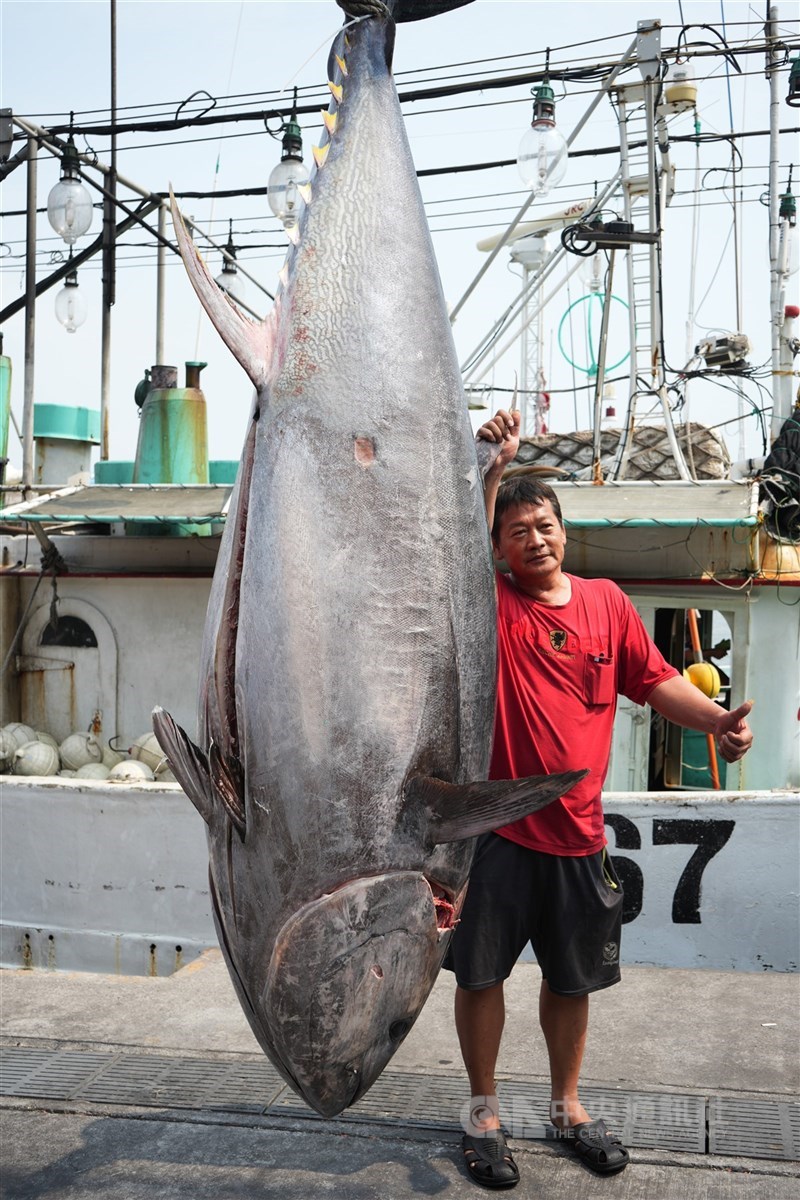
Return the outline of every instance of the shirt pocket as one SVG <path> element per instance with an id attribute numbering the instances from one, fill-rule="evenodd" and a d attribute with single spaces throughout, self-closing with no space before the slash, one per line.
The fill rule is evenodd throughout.
<path id="1" fill-rule="evenodd" d="M 616 669 L 613 657 L 600 654 L 587 653 L 585 657 L 584 676 L 584 695 L 585 703 L 589 706 L 607 706 L 613 704 L 616 699 Z"/>

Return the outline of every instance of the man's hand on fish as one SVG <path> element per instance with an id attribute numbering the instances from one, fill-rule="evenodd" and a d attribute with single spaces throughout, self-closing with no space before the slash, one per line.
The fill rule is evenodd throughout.
<path id="1" fill-rule="evenodd" d="M 501 472 L 516 456 L 519 447 L 521 420 L 521 411 L 514 409 L 508 411 L 500 408 L 495 416 L 481 426 L 476 434 L 477 438 L 497 444 L 503 443 L 502 448 L 494 462 L 493 467 L 494 471 Z"/>

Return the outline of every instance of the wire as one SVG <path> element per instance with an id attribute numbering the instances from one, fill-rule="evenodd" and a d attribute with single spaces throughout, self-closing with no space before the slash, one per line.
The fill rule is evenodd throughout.
<path id="1" fill-rule="evenodd" d="M 595 63 L 590 66 L 561 68 L 555 63 L 548 72 L 542 70 L 511 76 L 497 76 L 445 84 L 439 87 L 419 88 L 399 94 L 400 103 L 412 104 L 424 99 L 439 98 L 520 85 L 529 85 L 543 81 L 547 77 L 564 81 L 603 80 L 619 62 L 617 58 L 604 63 Z M 243 97 L 212 97 L 217 106 L 216 114 L 179 119 L 173 117 L 147 121 L 119 122 L 114 127 L 104 124 L 74 124 L 74 133 L 83 135 L 106 136 L 145 131 L 163 132 L 202 125 L 244 120 L 263 121 L 263 101 L 282 92 L 274 91 L 254 94 L 253 104 L 259 104 L 259 112 L 239 111 L 231 113 L 220 110 L 229 107 L 222 102 Z M 731 47 L 713 26 L 683 26 L 676 48 L 661 51 L 664 62 L 679 55 L 685 38 L 684 31 L 692 28 L 707 29 L 720 39 L 721 47 L 707 42 L 686 43 L 686 50 L 691 45 L 695 51 L 690 57 L 723 56 L 741 73 L 741 69 Z M 313 104 L 297 106 L 298 116 L 315 112 L 326 97 L 325 89 L 317 85 L 313 90 L 322 98 Z M 765 43 L 736 46 L 739 55 L 764 52 Z M 59 124 L 50 124 L 51 135 L 67 134 L 73 126 L 64 120 Z M 272 108 L 271 112 L 283 121 L 291 115 L 291 106 Z M 634 70 L 637 64 L 633 60 L 626 70 Z M 696 46 L 705 46 L 706 50 L 697 50 Z M 174 102 L 168 107 L 175 113 Z M 109 110 L 90 110 L 97 113 Z"/>

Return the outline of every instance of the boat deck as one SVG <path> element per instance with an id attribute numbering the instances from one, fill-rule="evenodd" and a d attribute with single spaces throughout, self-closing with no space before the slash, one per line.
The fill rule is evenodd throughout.
<path id="1" fill-rule="evenodd" d="M 420 1019 L 379 1082 L 348 1115 L 325 1122 L 304 1107 L 261 1055 L 236 1000 L 218 950 L 212 950 L 171 976 L 158 978 L 12 970 L 0 973 L 3 1149 L 2 1195 L 10 1200 L 40 1197 L 188 1200 L 329 1195 L 364 1200 L 433 1195 L 445 1198 L 484 1194 L 468 1181 L 461 1161 L 459 1113 L 468 1093 L 452 1022 L 453 977 L 443 972 Z M 800 981 L 798 975 L 626 967 L 622 984 L 594 996 L 582 1091 L 588 1108 L 623 1134 L 632 1152 L 632 1165 L 612 1183 L 596 1177 L 563 1150 L 544 1140 L 547 1100 L 544 1045 L 533 1020 L 539 976 L 535 965 L 522 963 L 508 985 L 508 1023 L 498 1070 L 500 1095 L 522 1176 L 515 1198 L 549 1200 L 569 1195 L 678 1200 L 796 1197 L 800 1172 L 800 1065 L 797 1052 Z"/>

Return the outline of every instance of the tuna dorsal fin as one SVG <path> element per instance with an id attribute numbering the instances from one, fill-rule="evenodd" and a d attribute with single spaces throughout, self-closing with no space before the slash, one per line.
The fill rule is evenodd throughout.
<path id="1" fill-rule="evenodd" d="M 434 844 L 447 843 L 471 838 L 502 826 L 541 809 L 563 795 L 589 772 L 582 770 L 513 780 L 476 782 L 462 785 L 454 785 L 435 778 L 419 776 L 408 782 L 406 793 L 408 801 L 424 804 L 428 814 L 430 838 Z"/>
<path id="2" fill-rule="evenodd" d="M 153 728 L 160 745 L 166 756 L 170 767 L 185 792 L 207 824 L 211 822 L 214 804 L 214 792 L 206 756 L 191 740 L 185 732 L 174 720 L 171 715 L 160 707 L 156 707 L 152 714 Z"/>
<path id="3" fill-rule="evenodd" d="M 265 386 L 272 354 L 275 322 L 271 314 L 261 322 L 255 322 L 246 317 L 219 287 L 213 278 L 187 230 L 171 188 L 170 189 L 171 210 L 177 240 L 183 261 L 193 287 L 214 326 L 259 391 Z"/>

